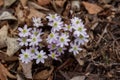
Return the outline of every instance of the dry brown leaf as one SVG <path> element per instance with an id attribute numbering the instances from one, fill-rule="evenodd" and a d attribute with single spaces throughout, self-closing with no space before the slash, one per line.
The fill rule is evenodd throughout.
<path id="1" fill-rule="evenodd" d="M 74 0 L 72 1 L 71 2 L 71 7 L 73 11 L 80 11 L 80 1 L 78 0 Z"/>
<path id="2" fill-rule="evenodd" d="M 6 43 L 8 31 L 8 25 L 4 25 L 0 30 L 0 49 L 4 47 L 6 47 Z"/>
<path id="3" fill-rule="evenodd" d="M 17 20 L 15 16 L 14 16 L 10 13 L 11 12 L 6 11 L 2 12 L 2 14 L 0 16 L 0 20 Z"/>
<path id="4" fill-rule="evenodd" d="M 25 8 L 28 0 L 20 0 L 21 3 L 24 8 Z"/>
<path id="5" fill-rule="evenodd" d="M 71 79 L 69 80 L 85 80 L 85 76 L 78 76 L 74 77 Z"/>
<path id="6" fill-rule="evenodd" d="M 65 0 L 55 0 L 56 5 L 60 7 L 63 7 L 65 2 L 67 1 Z"/>
<path id="7" fill-rule="evenodd" d="M 17 17 L 18 18 L 18 22 L 19 24 L 25 21 L 25 19 L 23 11 L 21 8 L 21 5 L 19 3 L 18 6 L 15 8 Z"/>
<path id="8" fill-rule="evenodd" d="M 39 17 L 44 18 L 46 15 L 44 13 L 40 12 L 37 10 L 33 8 L 30 8 L 30 14 L 28 15 L 28 19 L 31 19 L 33 17 Z"/>
<path id="9" fill-rule="evenodd" d="M 49 11 L 49 9 L 43 7 L 33 2 L 29 1 L 28 0 L 28 4 L 30 7 L 34 7 L 33 8 L 42 10 Z"/>
<path id="10" fill-rule="evenodd" d="M 1 7 L 4 3 L 3 0 L 0 0 L 0 5 Z"/>
<path id="11" fill-rule="evenodd" d="M 26 80 L 19 74 L 15 75 L 17 76 L 17 80 Z"/>
<path id="12" fill-rule="evenodd" d="M 5 79 L 6 80 L 8 80 L 6 78 L 7 76 L 13 79 L 16 79 L 16 76 L 12 75 L 0 62 L 0 74 L 3 74 L 5 78 Z M 0 79 L 3 80 L 5 80 L 4 79 Z"/>
<path id="13" fill-rule="evenodd" d="M 3 73 L 3 71 L 2 67 L 3 67 L 1 63 L 0 64 L 0 80 L 7 80 L 7 77 L 5 73 Z"/>
<path id="14" fill-rule="evenodd" d="M 4 0 L 4 6 L 7 7 L 11 6 L 16 0 Z"/>
<path id="15" fill-rule="evenodd" d="M 28 64 L 20 62 L 21 65 L 25 76 L 27 78 L 32 79 L 32 62 L 29 62 Z"/>
<path id="16" fill-rule="evenodd" d="M 89 13 L 90 14 L 96 14 L 102 11 L 104 9 L 96 4 L 91 3 L 83 1 L 84 2 L 82 2 L 86 9 Z"/>
<path id="17" fill-rule="evenodd" d="M 39 5 L 44 6 L 50 4 L 51 0 L 37 0 Z"/>
<path id="18" fill-rule="evenodd" d="M 52 67 L 51 65 L 51 70 L 47 71 L 49 70 L 44 70 L 40 72 L 39 72 L 36 74 L 35 75 L 33 79 L 41 80 L 48 79 L 52 73 L 54 69 L 53 65 Z"/>
<path id="19" fill-rule="evenodd" d="M 21 47 L 20 45 L 19 47 L 19 44 L 17 40 L 17 38 L 13 38 L 7 37 L 6 43 L 7 45 L 7 50 L 6 54 L 9 56 L 11 56 L 15 54 Z"/>

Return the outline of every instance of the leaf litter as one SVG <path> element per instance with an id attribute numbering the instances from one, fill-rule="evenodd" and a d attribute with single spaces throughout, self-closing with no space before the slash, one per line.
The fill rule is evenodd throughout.
<path id="1" fill-rule="evenodd" d="M 0 0 L 0 7 L 1 11 L 0 18 L 0 67 L 0 79 L 3 80 L 15 79 L 20 80 L 28 79 L 49 80 L 80 80 L 92 80 L 97 79 L 106 80 L 104 79 L 111 80 L 119 80 L 120 68 L 120 45 L 119 47 L 120 41 L 120 25 L 119 23 L 120 19 L 119 14 L 120 16 L 120 7 L 119 5 L 120 1 L 114 0 L 86 0 L 88 1 L 80 0 L 73 1 L 71 0 L 29 0 L 24 0 L 16 1 L 18 0 L 13 0 L 9 2 L 9 0 L 5 0 L 5 2 L 2 1 L 4 0 Z M 19 58 L 20 50 L 21 47 L 19 46 L 16 38 L 18 37 L 16 33 L 19 33 L 16 29 L 10 32 L 10 26 L 13 26 L 8 22 L 13 21 L 18 21 L 17 26 L 16 28 L 23 25 L 24 24 L 28 24 L 32 27 L 31 23 L 31 19 L 34 17 L 40 17 L 42 18 L 44 23 L 44 17 L 50 13 L 57 13 L 62 16 L 64 21 L 66 22 L 74 16 L 78 16 L 84 20 L 84 23 L 87 28 L 87 32 L 89 33 L 90 39 L 89 37 L 89 41 L 85 46 L 81 46 L 84 48 L 84 52 L 80 52 L 80 54 L 76 56 L 68 55 L 64 54 L 61 58 L 60 60 L 56 61 L 52 60 L 48 60 L 46 65 L 40 63 L 40 64 L 31 63 L 27 64 L 21 64 L 18 59 Z M 3 9 L 9 9 L 13 10 L 13 14 L 8 11 Z M 9 71 L 8 66 L 12 66 L 10 70 Z M 45 26 L 44 28 L 48 27 L 49 26 Z M 49 30 L 45 32 L 49 32 Z M 13 67 L 12 63 L 14 63 Z M 69 52 L 64 52 L 67 53 Z"/>

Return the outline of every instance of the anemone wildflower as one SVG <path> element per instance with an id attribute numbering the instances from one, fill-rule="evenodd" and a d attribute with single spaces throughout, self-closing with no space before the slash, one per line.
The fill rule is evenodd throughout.
<path id="1" fill-rule="evenodd" d="M 58 20 L 56 21 L 61 21 L 61 17 L 56 14 L 48 14 L 48 16 L 46 17 L 49 21 L 53 21 Z"/>
<path id="2" fill-rule="evenodd" d="M 38 43 L 42 41 L 42 40 L 38 34 L 38 36 L 32 35 L 31 34 L 31 38 L 29 40 L 30 43 L 29 46 L 36 46 L 40 44 Z"/>
<path id="3" fill-rule="evenodd" d="M 56 44 L 50 44 L 48 45 L 49 51 L 55 50 L 57 48 Z"/>
<path id="4" fill-rule="evenodd" d="M 69 35 L 68 35 L 64 33 L 63 32 L 59 38 L 59 42 L 58 40 L 57 46 L 64 47 L 65 44 L 66 46 L 70 44 L 67 43 L 71 40 L 67 38 L 69 38 Z"/>
<path id="5" fill-rule="evenodd" d="M 49 22 L 48 25 L 52 27 L 51 31 L 53 32 L 58 31 L 61 29 L 62 29 L 63 23 L 62 21 L 52 21 L 54 22 Z"/>
<path id="6" fill-rule="evenodd" d="M 46 56 L 46 51 L 45 53 L 42 49 L 40 52 L 38 51 L 37 50 L 35 58 L 36 60 L 37 65 L 39 62 L 44 63 L 46 58 L 49 56 Z"/>
<path id="7" fill-rule="evenodd" d="M 58 33 L 52 32 L 48 35 L 48 39 L 47 37 L 46 41 L 51 44 L 52 43 L 56 43 L 58 39 Z"/>
<path id="8" fill-rule="evenodd" d="M 75 17 L 71 19 L 71 22 L 73 26 L 78 26 L 79 24 L 83 24 L 82 20 L 77 17 Z"/>
<path id="9" fill-rule="evenodd" d="M 27 28 L 27 25 L 23 25 L 25 26 L 22 28 L 19 27 L 18 30 L 20 31 L 18 35 L 21 37 L 26 37 L 32 34 L 29 32 L 33 29 L 31 28 Z"/>
<path id="10" fill-rule="evenodd" d="M 41 18 L 34 17 L 32 18 L 33 22 L 33 26 L 37 27 L 42 26 L 43 26 L 42 21 L 41 23 Z"/>
<path id="11" fill-rule="evenodd" d="M 63 52 L 68 48 L 62 47 L 58 47 L 57 49 L 57 53 L 60 55 L 65 53 Z"/>
<path id="12" fill-rule="evenodd" d="M 42 29 L 39 29 L 33 28 L 32 33 L 33 34 L 36 36 L 38 35 L 41 36 L 43 34 Z"/>
<path id="13" fill-rule="evenodd" d="M 80 44 L 84 45 L 84 43 L 88 42 L 88 40 L 89 36 L 87 34 L 87 33 L 83 35 L 78 35 L 80 36 L 76 38 L 75 41 L 77 43 L 80 45 Z"/>
<path id="14" fill-rule="evenodd" d="M 21 46 L 25 46 L 23 45 L 28 46 L 29 39 L 27 37 L 24 37 L 16 39 L 19 41 L 19 45 Z"/>
<path id="15" fill-rule="evenodd" d="M 69 24 L 65 24 L 64 30 L 67 31 L 73 32 L 72 31 L 73 28 L 71 24 L 67 25 Z"/>
<path id="16" fill-rule="evenodd" d="M 21 58 L 19 58 L 22 62 L 27 64 L 27 63 L 31 62 L 32 58 L 32 57 L 29 50 L 27 49 L 25 50 L 21 49 L 21 53 L 23 53 L 18 56 Z"/>
<path id="17" fill-rule="evenodd" d="M 59 56 L 55 51 L 51 51 L 49 55 L 47 56 L 49 56 L 53 59 L 57 60 L 58 55 Z"/>
<path id="18" fill-rule="evenodd" d="M 71 49 L 70 47 L 69 52 L 71 52 L 75 55 L 76 55 L 80 52 L 79 51 L 83 50 L 79 47 L 81 46 L 77 44 L 76 43 L 75 41 L 73 45 L 73 43 L 70 43 Z"/>

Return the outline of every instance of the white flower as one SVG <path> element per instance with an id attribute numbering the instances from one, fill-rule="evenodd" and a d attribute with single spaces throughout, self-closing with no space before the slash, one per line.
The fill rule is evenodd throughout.
<path id="1" fill-rule="evenodd" d="M 32 17 L 33 21 L 33 26 L 40 27 L 38 26 L 43 26 L 43 24 L 41 22 L 41 18 L 34 17 L 33 19 Z"/>
<path id="2" fill-rule="evenodd" d="M 39 53 L 37 50 L 35 58 L 36 60 L 37 65 L 39 62 L 44 63 L 46 58 L 47 58 L 46 53 L 46 51 L 45 53 L 42 49 Z"/>
<path id="3" fill-rule="evenodd" d="M 46 40 L 47 42 L 51 44 L 52 43 L 56 43 L 58 37 L 58 33 L 51 32 Z"/>
<path id="4" fill-rule="evenodd" d="M 79 24 L 83 24 L 82 20 L 76 17 L 75 17 L 71 19 L 71 22 L 73 26 L 78 26 Z"/>
<path id="5" fill-rule="evenodd" d="M 18 56 L 21 58 L 19 58 L 22 62 L 27 64 L 27 63 L 31 62 L 32 58 L 32 57 L 29 50 L 28 49 L 24 50 L 22 48 L 21 52 L 23 53 Z"/>
<path id="6" fill-rule="evenodd" d="M 42 29 L 39 29 L 33 28 L 32 33 L 33 34 L 36 36 L 38 35 L 41 36 L 43 34 Z"/>
<path id="7" fill-rule="evenodd" d="M 51 58 L 57 60 L 57 57 L 60 55 L 56 54 L 55 50 L 54 52 L 51 51 L 49 55 Z"/>
<path id="8" fill-rule="evenodd" d="M 30 47 L 29 50 L 33 59 L 35 59 L 35 54 L 38 50 L 38 47 Z"/>
<path id="9" fill-rule="evenodd" d="M 79 44 L 78 46 L 76 43 L 72 44 L 74 43 L 70 43 L 71 49 L 70 47 L 69 52 L 72 52 L 74 55 L 79 54 L 79 51 L 83 50 L 81 49 Z"/>
<path id="10" fill-rule="evenodd" d="M 54 20 L 56 21 L 50 22 L 47 24 L 52 27 L 51 31 L 55 32 L 56 31 L 60 31 L 58 30 L 62 29 L 63 23 L 62 21 L 58 21 Z"/>
<path id="11" fill-rule="evenodd" d="M 64 30 L 67 31 L 73 32 L 72 31 L 73 28 L 71 24 L 67 25 L 69 24 L 65 24 Z"/>
<path id="12" fill-rule="evenodd" d="M 23 25 L 25 26 L 22 28 L 19 27 L 18 30 L 20 31 L 19 34 L 20 37 L 25 37 L 31 35 L 30 31 L 31 31 L 32 28 L 27 28 L 27 25 Z"/>
<path id="13" fill-rule="evenodd" d="M 70 37 L 64 33 L 63 32 L 59 38 L 59 43 L 58 41 L 57 46 L 64 47 L 64 45 L 68 45 L 68 41 L 69 43 L 70 39 L 67 39 Z"/>
<path id="14" fill-rule="evenodd" d="M 84 45 L 83 44 L 86 42 L 88 42 L 88 39 L 89 35 L 88 37 L 87 33 L 83 35 L 80 34 L 79 37 L 78 36 L 75 40 L 76 43 Z"/>
<path id="15" fill-rule="evenodd" d="M 37 36 L 33 35 L 29 36 L 31 37 L 29 40 L 30 43 L 29 46 L 36 46 L 40 44 L 38 43 L 42 41 L 42 40 L 39 35 Z"/>
<path id="16" fill-rule="evenodd" d="M 21 37 L 23 38 L 18 38 L 19 44 L 21 46 L 25 46 L 23 45 L 28 46 L 29 39 L 26 38 L 28 37 Z"/>
<path id="17" fill-rule="evenodd" d="M 58 20 L 56 21 L 61 21 L 61 17 L 56 14 L 48 14 L 48 16 L 46 17 L 49 21 L 53 21 Z"/>
<path id="18" fill-rule="evenodd" d="M 65 53 L 63 52 L 67 49 L 64 47 L 58 47 L 57 49 L 57 53 L 60 55 Z"/>
<path id="19" fill-rule="evenodd" d="M 56 44 L 50 44 L 48 45 L 49 51 L 55 50 L 57 48 Z"/>
<path id="20" fill-rule="evenodd" d="M 75 35 L 73 36 L 77 36 L 77 37 L 81 35 L 79 34 L 84 35 L 86 32 L 86 30 L 83 24 L 82 24 L 78 26 L 75 26 L 74 28 L 75 30 L 73 34 Z"/>

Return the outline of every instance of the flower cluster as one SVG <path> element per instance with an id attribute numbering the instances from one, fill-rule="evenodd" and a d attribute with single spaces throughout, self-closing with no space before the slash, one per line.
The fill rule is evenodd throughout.
<path id="1" fill-rule="evenodd" d="M 32 60 L 36 60 L 37 65 L 39 62 L 44 63 L 46 58 L 51 57 L 53 59 L 57 60 L 59 56 L 63 54 L 67 51 L 74 54 L 75 55 L 80 54 L 78 53 L 82 50 L 81 45 L 83 45 L 87 42 L 89 37 L 87 33 L 83 23 L 82 20 L 77 17 L 75 17 L 71 19 L 69 24 L 66 23 L 62 21 L 62 19 L 59 15 L 55 14 L 50 14 L 47 16 L 46 17 L 48 21 L 48 23 L 47 25 L 52 28 L 51 29 L 47 38 L 46 39 L 46 43 L 49 45 L 45 46 L 49 49 L 46 49 L 50 52 L 48 53 L 44 52 L 40 46 L 41 42 L 42 44 L 42 39 L 41 37 L 44 33 L 41 28 L 40 26 L 45 26 L 42 23 L 41 18 L 33 18 L 33 26 L 36 28 L 28 28 L 28 26 L 26 25 L 22 28 L 18 28 L 19 32 L 19 36 L 18 41 L 19 41 L 19 45 L 24 46 L 29 49 L 24 50 L 22 49 L 21 48 L 21 53 L 23 53 L 19 55 L 22 62 L 27 63 L 31 61 Z"/>

